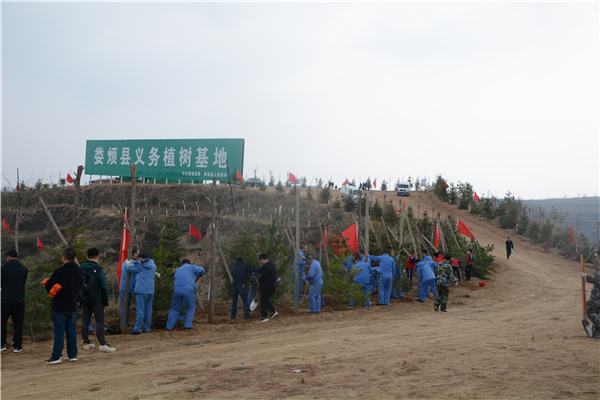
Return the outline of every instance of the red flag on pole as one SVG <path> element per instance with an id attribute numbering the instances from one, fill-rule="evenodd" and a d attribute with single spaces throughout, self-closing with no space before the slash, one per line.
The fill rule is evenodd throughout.
<path id="1" fill-rule="evenodd" d="M 288 178 L 288 182 L 297 183 L 298 183 L 298 182 L 295 176 L 290 171 Z"/>
<path id="2" fill-rule="evenodd" d="M 243 177 L 240 173 L 240 172 L 236 170 L 236 177 L 240 182 L 243 181 Z"/>
<path id="3" fill-rule="evenodd" d="M 19 190 L 19 183 L 17 183 L 16 188 L 17 193 Z"/>
<path id="4" fill-rule="evenodd" d="M 126 259 L 127 259 L 129 242 L 130 238 L 130 233 L 126 228 L 126 224 L 127 223 L 123 222 L 123 226 L 121 243 L 119 253 L 119 261 L 116 274 L 119 280 L 120 280 L 122 272 L 122 266 Z M 125 217 L 128 222 L 128 210 L 126 207 L 125 212 Z"/>
<path id="5" fill-rule="evenodd" d="M 200 240 L 202 240 L 202 235 L 200 231 L 195 227 L 191 224 L 190 223 L 189 234 L 190 236 L 194 236 L 198 238 Z"/>
<path id="6" fill-rule="evenodd" d="M 356 223 L 354 224 L 343 232 L 343 236 L 346 240 L 346 243 L 349 249 L 350 250 L 354 253 L 358 251 L 358 223 L 354 222 Z"/>
<path id="7" fill-rule="evenodd" d="M 11 230 L 8 224 L 4 218 L 3 222 L 3 226 L 6 230 L 8 232 L 12 231 Z"/>
<path id="8" fill-rule="evenodd" d="M 444 179 L 441 179 L 446 188 L 449 188 L 449 186 Z"/>
<path id="9" fill-rule="evenodd" d="M 474 200 L 479 201 L 477 202 L 481 203 L 481 201 L 479 197 L 475 191 L 474 193 Z"/>
<path id="10" fill-rule="evenodd" d="M 43 250 L 44 246 L 40 239 L 39 238 L 38 236 L 37 239 L 37 247 L 41 249 L 42 252 Z"/>
<path id="11" fill-rule="evenodd" d="M 376 179 L 374 179 L 373 184 L 374 188 L 376 188 Z"/>
<path id="12" fill-rule="evenodd" d="M 572 224 L 570 224 L 569 233 L 569 245 L 573 245 L 575 242 L 574 235 L 573 231 Z"/>
<path id="13" fill-rule="evenodd" d="M 343 186 L 348 185 L 350 183 L 348 179 L 346 179 L 342 185 Z"/>
<path id="14" fill-rule="evenodd" d="M 322 247 L 327 245 L 327 226 L 326 225 L 324 229 L 324 233 L 323 240 L 316 246 L 318 247 Z"/>
<path id="15" fill-rule="evenodd" d="M 71 173 L 68 173 L 66 178 L 67 182 L 71 184 L 73 183 L 73 179 L 70 174 Z"/>
<path id="16" fill-rule="evenodd" d="M 473 234 L 466 224 L 464 223 L 459 219 L 457 225 L 457 231 L 458 233 L 471 238 L 472 240 L 476 240 L 475 236 Z"/>
<path id="17" fill-rule="evenodd" d="M 437 249 L 441 241 L 440 231 L 439 228 L 439 224 L 436 223 L 435 236 L 435 237 L 434 247 Z"/>

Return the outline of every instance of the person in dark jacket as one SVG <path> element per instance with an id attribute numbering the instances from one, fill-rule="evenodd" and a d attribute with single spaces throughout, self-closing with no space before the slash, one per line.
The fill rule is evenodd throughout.
<path id="1" fill-rule="evenodd" d="M 514 245 L 510 237 L 507 237 L 507 241 L 506 239 L 505 244 L 507 255 L 507 261 L 514 250 Z"/>
<path id="2" fill-rule="evenodd" d="M 244 311 L 244 319 L 250 319 L 250 307 L 246 287 L 247 276 L 251 273 L 260 273 L 260 270 L 249 265 L 244 262 L 243 258 L 237 258 L 236 264 L 233 268 L 232 275 L 233 275 L 232 288 L 232 296 L 231 319 L 236 319 L 237 311 L 237 305 L 238 295 L 241 297 Z"/>
<path id="3" fill-rule="evenodd" d="M 7 350 L 7 326 L 8 320 L 12 315 L 13 327 L 14 331 L 13 336 L 13 352 L 18 353 L 22 351 L 22 339 L 25 303 L 25 286 L 28 274 L 28 270 L 18 259 L 18 253 L 14 250 L 9 250 L 6 255 L 6 262 L 0 267 L 1 273 L 1 351 Z"/>
<path id="4" fill-rule="evenodd" d="M 91 248 L 87 250 L 88 260 L 81 265 L 82 271 L 91 271 L 94 275 L 97 294 L 95 302 L 88 304 L 81 300 L 82 314 L 81 334 L 84 343 L 83 347 L 85 350 L 94 348 L 96 346 L 89 340 L 89 327 L 92 314 L 96 323 L 96 336 L 100 345 L 98 349 L 104 352 L 112 352 L 117 351 L 106 342 L 104 331 L 105 318 L 104 315 L 104 307 L 107 307 L 109 303 L 108 296 L 108 288 L 104 269 L 98 264 L 99 258 L 99 250 L 96 248 Z"/>
<path id="5" fill-rule="evenodd" d="M 258 289 L 261 293 L 260 304 L 261 302 L 261 317 L 260 322 L 265 322 L 278 315 L 278 313 L 272 304 L 270 298 L 273 294 L 276 288 L 276 281 L 277 281 L 275 265 L 268 259 L 268 255 L 262 252 L 259 256 L 259 261 L 262 266 L 260 272 L 260 276 L 258 280 Z M 269 318 L 267 318 L 267 311 L 272 312 Z"/>
<path id="6" fill-rule="evenodd" d="M 52 299 L 51 306 L 54 328 L 54 344 L 51 358 L 44 362 L 48 364 L 56 364 L 61 363 L 62 351 L 64 347 L 65 335 L 66 332 L 67 350 L 69 361 L 77 361 L 77 337 L 76 328 L 77 308 L 79 292 L 81 281 L 81 269 L 75 261 L 76 255 L 76 251 L 71 248 L 66 248 L 62 255 L 62 259 L 63 265 L 56 269 L 44 286 L 49 293 L 56 284 L 60 285 L 60 289 Z"/>

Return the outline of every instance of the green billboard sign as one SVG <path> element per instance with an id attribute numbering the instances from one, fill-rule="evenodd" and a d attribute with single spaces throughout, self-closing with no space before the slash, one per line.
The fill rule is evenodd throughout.
<path id="1" fill-rule="evenodd" d="M 192 180 L 211 180 L 215 178 L 221 181 L 228 181 L 228 168 L 230 176 L 236 177 L 236 170 L 243 174 L 244 139 L 161 139 L 157 140 L 88 140 L 86 146 L 86 153 L 85 170 L 88 175 L 131 177 L 130 164 L 136 163 L 136 177 Z"/>

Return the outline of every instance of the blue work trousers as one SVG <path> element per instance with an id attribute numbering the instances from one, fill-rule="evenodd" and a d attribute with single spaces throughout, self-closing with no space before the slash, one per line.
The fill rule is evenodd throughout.
<path id="1" fill-rule="evenodd" d="M 436 292 L 435 283 L 435 279 L 429 279 L 431 280 L 423 281 L 424 282 L 419 281 L 419 297 L 422 302 L 425 300 L 425 297 L 429 297 L 430 291 L 433 291 L 435 298 Z"/>
<path id="2" fill-rule="evenodd" d="M 182 300 L 185 304 L 186 312 L 184 327 L 189 329 L 192 328 L 192 324 L 195 311 L 195 293 L 193 289 L 189 288 L 179 288 L 175 287 L 172 301 L 172 305 L 170 309 L 166 327 L 167 330 L 172 330 L 179 318 Z"/>
<path id="3" fill-rule="evenodd" d="M 361 288 L 365 296 L 365 301 L 364 305 L 365 307 L 369 307 L 371 306 L 370 297 L 370 283 L 358 283 L 356 284 L 361 285 Z M 352 308 L 355 304 L 355 300 L 354 298 L 350 298 L 350 304 L 349 304 Z"/>
<path id="4" fill-rule="evenodd" d="M 142 331 L 146 333 L 150 331 L 151 324 L 152 318 L 152 312 L 153 294 L 136 294 L 136 312 L 135 325 L 132 331 L 136 332 L 141 333 Z"/>
<path id="5" fill-rule="evenodd" d="M 379 298 L 378 304 L 389 305 L 390 298 L 391 294 L 392 284 L 392 274 L 381 274 L 379 278 L 379 284 L 378 288 Z"/>
<path id="6" fill-rule="evenodd" d="M 322 290 L 323 283 L 322 279 L 317 281 L 310 284 L 309 297 L 309 309 L 311 312 L 315 312 L 319 313 L 321 308 L 322 300 L 321 292 Z"/>

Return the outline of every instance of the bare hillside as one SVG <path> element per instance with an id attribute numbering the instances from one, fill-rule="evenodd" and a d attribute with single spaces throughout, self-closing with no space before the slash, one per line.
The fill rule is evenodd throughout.
<path id="1" fill-rule="evenodd" d="M 79 348 L 79 362 L 45 365 L 52 348 L 52 342 L 24 343 L 24 353 L 2 355 L 2 396 L 6 399 L 46 398 L 51 399 L 177 399 L 196 398 L 219 399 L 386 399 L 399 398 L 540 399 L 559 398 L 597 399 L 600 395 L 599 341 L 587 338 L 581 324 L 581 281 L 578 274 L 579 264 L 543 252 L 542 248 L 514 238 L 516 253 L 507 261 L 503 243 L 510 232 L 441 202 L 428 193 L 414 193 L 405 201 L 415 209 L 451 214 L 466 222 L 482 245 L 495 244 L 495 272 L 482 288 L 476 280 L 451 288 L 448 315 L 434 312 L 430 298 L 423 305 L 410 299 L 392 300 L 390 306 L 338 311 L 330 301 L 319 315 L 294 314 L 289 304 L 279 308 L 281 315 L 266 323 L 258 323 L 257 319 L 228 321 L 228 303 L 219 303 L 217 323 L 206 325 L 206 311 L 197 310 L 194 331 L 154 331 L 140 336 L 121 335 L 107 338 L 118 351 L 112 355 Z M 374 191 L 373 196 L 383 199 L 384 193 Z M 396 197 L 388 191 L 387 199 Z"/>

